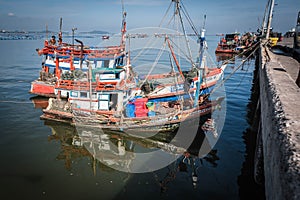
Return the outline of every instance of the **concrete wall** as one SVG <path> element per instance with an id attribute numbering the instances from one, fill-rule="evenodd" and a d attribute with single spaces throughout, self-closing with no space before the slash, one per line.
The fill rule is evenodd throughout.
<path id="1" fill-rule="evenodd" d="M 267 48 L 261 46 L 260 53 L 259 73 L 260 93 L 261 115 L 260 123 L 262 138 L 264 163 L 265 185 L 266 199 L 300 199 L 300 92 L 299 88 L 291 78 L 284 68 L 284 66 L 276 60 L 276 55 L 272 54 Z"/>

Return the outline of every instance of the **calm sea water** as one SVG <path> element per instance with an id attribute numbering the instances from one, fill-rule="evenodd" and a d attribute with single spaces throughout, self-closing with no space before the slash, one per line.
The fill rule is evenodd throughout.
<path id="1" fill-rule="evenodd" d="M 31 99 L 33 95 L 29 94 L 30 82 L 38 77 L 41 64 L 41 59 L 34 50 L 42 46 L 43 40 L 11 40 L 9 41 L 0 41 L 0 122 L 1 126 L 0 139 L 0 156 L 1 160 L 0 181 L 0 196 L 5 199 L 113 199 L 240 199 L 243 195 L 240 191 L 247 191 L 247 185 L 240 185 L 238 180 L 241 175 L 243 163 L 245 159 L 245 146 L 243 135 L 248 126 L 246 119 L 247 105 L 249 101 L 254 67 L 254 60 L 247 62 L 242 70 L 238 70 L 225 84 L 227 96 L 227 112 L 225 124 L 220 138 L 214 147 L 212 154 L 205 159 L 197 159 L 200 163 L 197 169 L 198 181 L 195 189 L 192 184 L 192 176 L 189 170 L 185 172 L 177 171 L 178 167 L 175 162 L 167 167 L 153 172 L 138 174 L 132 174 L 118 171 L 94 160 L 90 153 L 83 148 L 72 146 L 72 139 L 74 130 L 71 126 L 55 123 L 50 123 L 40 120 L 41 108 L 36 108 Z M 215 58 L 213 53 L 219 38 L 214 36 L 207 36 L 209 50 Z M 100 43 L 100 38 L 82 38 L 88 44 Z M 231 73 L 240 61 L 236 59 L 236 63 L 227 67 L 225 74 Z M 141 151 L 151 148 L 136 142 L 136 148 Z M 243 176 L 246 182 L 253 177 Z"/>

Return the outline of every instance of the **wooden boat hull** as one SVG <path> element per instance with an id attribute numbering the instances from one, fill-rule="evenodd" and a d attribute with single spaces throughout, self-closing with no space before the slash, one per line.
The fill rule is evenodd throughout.
<path id="1" fill-rule="evenodd" d="M 215 51 L 216 54 L 219 53 L 234 54 L 238 53 L 239 51 L 234 48 L 227 48 L 225 49 L 221 47 L 218 47 Z"/>
<path id="2" fill-rule="evenodd" d="M 194 108 L 187 110 L 182 111 L 181 117 L 168 116 L 154 117 L 145 117 L 123 118 L 121 123 L 121 120 L 117 118 L 102 118 L 92 113 L 83 113 L 81 114 L 73 110 L 72 113 L 67 111 L 52 109 L 44 109 L 43 114 L 40 118 L 44 120 L 50 120 L 59 122 L 68 123 L 72 125 L 80 127 L 99 128 L 114 130 L 119 131 L 128 131 L 147 132 L 166 131 L 170 131 L 174 130 L 180 126 L 180 123 L 185 122 L 192 120 L 198 119 L 203 116 L 210 114 L 216 109 L 220 108 L 224 97 L 199 106 L 198 108 Z"/>
<path id="3" fill-rule="evenodd" d="M 234 54 L 239 53 L 237 51 L 233 50 L 216 50 L 215 53 L 221 53 Z"/>
<path id="4" fill-rule="evenodd" d="M 48 104 L 48 98 L 44 97 L 37 96 L 30 98 L 30 99 L 34 105 L 34 108 L 44 109 L 47 108 Z"/>
<path id="5" fill-rule="evenodd" d="M 33 81 L 31 84 L 31 88 L 29 92 L 36 95 L 46 97 L 55 97 L 54 90 L 56 85 L 48 83 L 41 81 Z"/>

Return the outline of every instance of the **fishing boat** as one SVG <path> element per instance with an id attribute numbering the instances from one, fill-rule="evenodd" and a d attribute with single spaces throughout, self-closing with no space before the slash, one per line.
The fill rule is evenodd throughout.
<path id="1" fill-rule="evenodd" d="M 185 71 L 181 69 L 180 63 L 173 49 L 175 44 L 168 34 L 164 34 L 164 44 L 168 47 L 170 54 L 170 73 L 148 74 L 144 76 L 139 76 L 133 71 L 129 56 L 130 52 L 125 52 L 124 48 L 126 28 L 125 14 L 127 13 L 123 12 L 122 35 L 121 44 L 122 50 L 116 54 L 105 55 L 111 52 L 109 48 L 104 49 L 102 55 L 98 55 L 96 61 L 103 63 L 99 65 L 89 65 L 96 60 L 88 56 L 84 58 L 87 65 L 88 70 L 84 72 L 82 76 L 71 80 L 58 79 L 54 92 L 58 99 L 49 99 L 49 106 L 43 110 L 42 119 L 49 119 L 73 124 L 79 126 L 97 127 L 123 131 L 128 130 L 172 130 L 176 128 L 184 121 L 197 119 L 201 116 L 209 114 L 215 109 L 219 108 L 224 98 L 222 97 L 212 100 L 209 98 L 211 89 L 216 85 L 218 80 L 222 77 L 226 64 L 219 67 L 211 68 L 207 67 L 204 52 L 207 48 L 205 38 L 205 30 L 203 26 L 200 34 L 196 32 L 200 45 L 199 54 L 196 61 L 190 60 L 190 69 Z M 177 0 L 173 1 L 176 15 L 181 19 L 181 1 Z M 185 39 L 187 41 L 185 30 L 183 30 Z M 62 96 L 68 101 L 61 101 Z M 175 62 L 176 68 L 171 64 Z"/>
<path id="2" fill-rule="evenodd" d="M 59 80 L 72 80 L 80 78 L 85 74 L 83 72 L 88 70 L 88 66 L 94 68 L 101 67 L 105 67 L 115 64 L 107 62 L 112 58 L 116 58 L 119 63 L 125 53 L 125 48 L 123 43 L 117 46 L 97 47 L 90 47 L 84 46 L 83 42 L 79 40 L 75 39 L 78 44 L 74 44 L 74 40 L 71 44 L 63 42 L 62 37 L 62 17 L 60 20 L 60 30 L 58 36 L 58 40 L 56 43 L 56 37 L 52 36 L 51 41 L 45 40 L 43 49 L 36 49 L 39 56 L 43 56 L 42 67 L 40 73 L 39 78 L 31 83 L 31 88 L 29 92 L 36 95 L 40 96 L 49 97 L 56 97 L 55 91 L 55 87 Z"/>
<path id="3" fill-rule="evenodd" d="M 225 37 L 221 38 L 215 51 L 217 57 L 225 54 L 234 55 L 238 54 L 241 55 L 243 54 L 253 47 L 257 42 L 257 36 L 253 33 L 248 32 L 240 36 L 240 33 L 238 33 L 226 34 Z"/>
<path id="4" fill-rule="evenodd" d="M 108 40 L 110 36 L 108 35 L 103 35 L 102 38 L 102 40 Z"/>
<path id="5" fill-rule="evenodd" d="M 242 49 L 240 45 L 240 40 L 241 38 L 240 33 L 234 33 L 230 34 L 225 34 L 225 37 L 222 37 L 218 43 L 218 45 L 215 51 L 216 55 L 218 53 L 229 53 L 234 54 L 238 53 L 242 51 Z"/>

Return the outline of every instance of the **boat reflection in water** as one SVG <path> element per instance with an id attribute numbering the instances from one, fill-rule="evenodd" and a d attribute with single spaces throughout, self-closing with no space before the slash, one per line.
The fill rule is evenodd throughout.
<path id="1" fill-rule="evenodd" d="M 45 97 L 37 96 L 33 96 L 35 97 L 31 97 L 30 99 L 32 102 L 34 106 L 34 108 L 39 109 L 43 109 L 47 108 L 48 104 L 48 102 L 49 98 Z"/>
<path id="2" fill-rule="evenodd" d="M 191 187 L 197 187 L 199 171 L 204 161 L 209 162 L 211 166 L 216 167 L 218 158 L 217 151 L 209 149 L 210 143 L 206 134 L 211 134 L 215 138 L 219 137 L 213 134 L 214 130 L 213 123 L 210 118 L 207 116 L 202 118 L 196 136 L 193 141 L 187 149 L 180 146 L 174 145 L 178 142 L 170 142 L 176 134 L 176 131 L 168 133 L 163 132 L 155 135 L 149 138 L 141 138 L 133 137 L 128 134 L 97 129 L 79 128 L 65 124 L 49 121 L 44 121 L 45 125 L 51 128 L 53 134 L 48 137 L 49 141 L 60 141 L 61 147 L 61 151 L 57 156 L 57 160 L 65 160 L 65 168 L 69 171 L 72 167 L 72 163 L 83 157 L 89 157 L 92 164 L 94 175 L 96 175 L 96 169 L 106 169 L 111 168 L 126 172 L 129 172 L 139 167 L 149 166 L 149 172 L 151 169 L 151 162 L 155 164 L 155 157 L 148 157 L 154 152 L 160 151 L 158 159 L 170 159 L 166 154 L 173 156 L 174 160 L 169 161 L 170 164 L 163 167 L 169 171 L 163 176 L 159 177 L 156 174 L 155 177 L 158 181 L 161 192 L 165 192 L 168 188 L 168 184 L 174 180 L 178 174 L 184 172 L 185 176 L 191 180 Z M 142 162 L 140 157 L 145 157 Z M 208 148 L 210 152 L 205 152 Z"/>
<path id="3" fill-rule="evenodd" d="M 219 64 L 221 62 L 222 65 L 224 62 L 230 63 L 230 64 L 235 62 L 235 56 L 236 56 L 235 54 L 225 53 L 217 53 L 215 54 L 216 56 L 216 60 Z"/>

